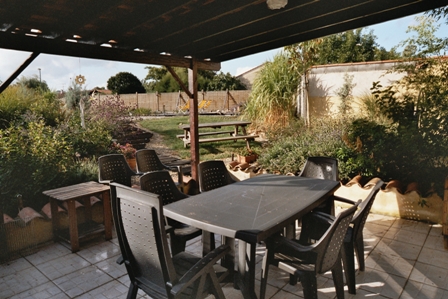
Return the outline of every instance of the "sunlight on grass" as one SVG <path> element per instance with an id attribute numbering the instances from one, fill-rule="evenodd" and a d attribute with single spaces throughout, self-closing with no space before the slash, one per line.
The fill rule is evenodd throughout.
<path id="1" fill-rule="evenodd" d="M 140 125 L 148 130 L 155 132 L 163 136 L 164 144 L 169 148 L 177 152 L 180 157 L 186 159 L 190 159 L 190 147 L 184 148 L 183 141 L 175 136 L 183 133 L 183 130 L 179 128 L 179 124 L 189 124 L 189 116 L 177 116 L 175 117 L 167 117 L 153 118 L 141 121 Z M 204 143 L 199 144 L 200 161 L 206 160 L 230 158 L 235 153 L 246 147 L 246 143 L 243 139 L 236 141 L 227 141 Z M 230 116 L 199 116 L 199 123 L 204 123 L 230 121 L 237 121 L 242 119 L 240 117 Z M 229 126 L 218 129 L 209 128 L 205 129 L 201 129 L 201 132 L 216 131 L 222 131 L 229 130 Z M 251 140 L 251 148 L 256 150 L 262 147 L 258 142 L 252 141 Z"/>

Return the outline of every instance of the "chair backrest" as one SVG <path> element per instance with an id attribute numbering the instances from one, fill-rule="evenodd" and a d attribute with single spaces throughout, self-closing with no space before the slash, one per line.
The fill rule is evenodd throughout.
<path id="1" fill-rule="evenodd" d="M 100 183 L 104 183 L 115 182 L 127 186 L 131 186 L 131 180 L 132 176 L 137 174 L 129 167 L 123 154 L 110 154 L 99 157 L 98 161 L 99 169 L 99 177 L 98 179 Z"/>
<path id="2" fill-rule="evenodd" d="M 199 177 L 199 184 L 201 192 L 207 191 L 221 187 L 236 182 L 230 175 L 225 164 L 222 160 L 211 160 L 209 161 L 205 161 L 200 163 L 198 167 Z"/>
<path id="3" fill-rule="evenodd" d="M 308 157 L 304 166 L 299 176 L 313 178 L 332 180 L 337 181 L 339 180 L 338 169 L 338 160 L 330 157 Z"/>
<path id="4" fill-rule="evenodd" d="M 315 246 L 314 250 L 317 254 L 316 265 L 316 273 L 324 273 L 331 269 L 334 265 L 341 257 L 340 252 L 346 233 L 354 214 L 356 211 L 360 202 L 359 200 L 355 205 L 339 213 L 334 221 L 325 233 L 314 245 Z"/>
<path id="5" fill-rule="evenodd" d="M 372 206 L 376 196 L 379 191 L 384 183 L 381 179 L 377 179 L 375 184 L 374 181 L 370 181 L 364 188 L 369 187 L 373 187 L 371 191 L 367 197 L 360 204 L 358 209 L 353 217 L 352 224 L 353 222 L 352 240 L 356 239 L 363 229 L 367 218 Z"/>
<path id="6" fill-rule="evenodd" d="M 136 152 L 136 160 L 137 172 L 141 172 L 141 173 L 166 169 L 166 168 L 160 160 L 155 150 L 149 149 L 141 149 Z"/>
<path id="7" fill-rule="evenodd" d="M 111 202 L 115 227 L 117 232 L 120 247 L 130 279 L 132 283 L 138 281 L 140 286 L 153 297 L 157 298 L 160 297 L 166 298 L 168 291 L 166 285 L 167 282 L 177 282 L 177 275 L 169 251 L 165 229 L 162 202 L 157 195 L 147 192 L 115 183 L 111 183 Z"/>
<path id="8" fill-rule="evenodd" d="M 149 172 L 140 177 L 140 189 L 146 191 L 159 195 L 162 200 L 163 205 L 171 203 L 189 197 L 180 191 L 176 186 L 169 172 L 164 170 L 157 171 Z"/>

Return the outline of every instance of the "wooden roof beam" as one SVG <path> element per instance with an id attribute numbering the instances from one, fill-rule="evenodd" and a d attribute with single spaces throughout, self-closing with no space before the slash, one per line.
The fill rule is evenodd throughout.
<path id="1" fill-rule="evenodd" d="M 96 45 L 68 42 L 64 40 L 58 40 L 41 37 L 32 37 L 2 32 L 0 32 L 0 36 L 2 47 L 7 49 L 23 51 L 28 51 L 31 42 L 36 52 L 55 55 L 78 57 L 115 61 L 160 65 L 164 65 L 187 68 L 191 67 L 192 59 L 173 55 L 166 55 L 134 50 L 132 49 L 109 48 Z M 199 69 L 217 71 L 221 70 L 221 63 L 196 59 L 195 63 Z"/>
<path id="2" fill-rule="evenodd" d="M 16 71 L 6 80 L 0 85 L 0 94 L 13 82 L 28 65 L 32 63 L 31 62 L 41 53 L 35 52 L 33 53 L 32 53 Z"/>

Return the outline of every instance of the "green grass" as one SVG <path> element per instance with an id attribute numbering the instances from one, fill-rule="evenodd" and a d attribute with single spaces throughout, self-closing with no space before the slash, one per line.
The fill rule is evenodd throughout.
<path id="1" fill-rule="evenodd" d="M 175 136 L 183 133 L 183 130 L 179 128 L 179 124 L 189 124 L 189 116 L 177 116 L 175 117 L 166 117 L 149 119 L 139 122 L 141 126 L 149 130 L 157 133 L 163 136 L 164 144 L 169 148 L 173 150 L 181 157 L 185 159 L 190 159 L 190 147 L 184 148 L 183 141 Z M 204 143 L 199 144 L 199 152 L 201 161 L 216 159 L 221 159 L 230 158 L 232 155 L 242 151 L 246 146 L 246 142 L 242 140 L 235 141 L 227 141 Z M 241 120 L 241 117 L 225 116 L 199 116 L 199 123 L 206 123 L 228 121 L 234 121 Z M 223 127 L 220 129 L 216 129 L 209 128 L 200 130 L 201 132 L 230 130 L 230 127 Z M 252 149 L 260 152 L 261 146 L 258 142 L 252 141 L 250 143 Z"/>

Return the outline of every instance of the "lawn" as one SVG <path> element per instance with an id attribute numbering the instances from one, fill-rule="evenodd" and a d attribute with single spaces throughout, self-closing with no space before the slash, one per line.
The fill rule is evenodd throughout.
<path id="1" fill-rule="evenodd" d="M 175 151 L 181 157 L 185 159 L 190 158 L 190 147 L 184 148 L 183 141 L 175 136 L 179 134 L 183 134 L 183 130 L 179 128 L 179 124 L 185 124 L 189 123 L 189 116 L 177 116 L 175 117 L 167 117 L 153 118 L 141 121 L 139 124 L 143 127 L 153 132 L 155 132 L 163 136 L 164 142 L 167 147 Z M 206 160 L 230 158 L 232 154 L 236 154 L 244 150 L 246 146 L 246 142 L 242 139 L 237 141 L 227 141 L 204 143 L 200 143 L 199 148 L 200 160 Z M 204 115 L 199 117 L 199 123 L 204 123 L 241 120 L 241 118 L 236 116 L 216 116 Z M 251 149 L 259 152 L 261 148 L 261 144 L 251 140 Z M 224 127 L 220 129 L 201 129 L 201 132 L 225 130 L 229 130 Z"/>

